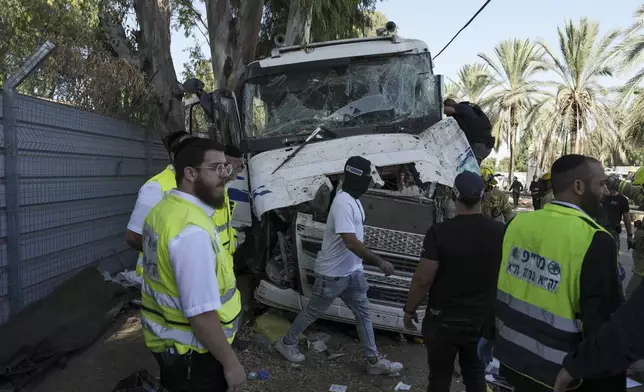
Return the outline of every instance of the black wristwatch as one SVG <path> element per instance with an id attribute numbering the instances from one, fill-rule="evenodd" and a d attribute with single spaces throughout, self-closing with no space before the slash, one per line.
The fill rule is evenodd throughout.
<path id="1" fill-rule="evenodd" d="M 413 315 L 417 312 L 415 311 L 413 311 L 411 312 L 406 309 L 406 307 L 404 307 L 403 310 L 404 313 L 408 315 Z"/>

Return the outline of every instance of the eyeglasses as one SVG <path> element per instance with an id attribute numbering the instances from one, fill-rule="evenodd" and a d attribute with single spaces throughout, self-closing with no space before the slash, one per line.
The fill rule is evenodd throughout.
<path id="1" fill-rule="evenodd" d="M 219 163 L 214 166 L 204 166 L 194 167 L 197 169 L 202 169 L 216 172 L 216 174 L 222 177 L 226 177 L 230 176 L 233 170 L 233 166 L 229 163 Z"/>

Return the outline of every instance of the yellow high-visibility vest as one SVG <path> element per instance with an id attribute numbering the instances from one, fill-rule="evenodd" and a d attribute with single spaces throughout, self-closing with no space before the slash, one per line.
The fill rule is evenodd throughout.
<path id="1" fill-rule="evenodd" d="M 152 351 L 158 353 L 173 347 L 179 354 L 185 354 L 191 350 L 201 353 L 209 351 L 197 339 L 189 322 L 182 312 L 178 288 L 170 262 L 168 244 L 174 238 L 188 225 L 199 226 L 210 234 L 212 246 L 217 256 L 216 265 L 216 277 L 220 292 L 222 305 L 217 312 L 228 342 L 232 343 L 238 328 L 238 321 L 242 308 L 240 294 L 236 287 L 236 280 L 232 265 L 226 251 L 221 246 L 211 218 L 198 206 L 174 194 L 170 194 L 154 207 L 145 219 L 143 234 L 143 275 L 141 320 L 146 346 Z"/>
<path id="2" fill-rule="evenodd" d="M 545 386 L 552 388 L 565 356 L 576 349 L 583 337 L 583 328 L 580 318 L 580 279 L 583 261 L 596 233 L 605 230 L 582 211 L 554 203 L 545 205 L 541 210 L 517 215 L 507 227 L 503 245 L 503 256 L 499 274 L 496 307 L 496 325 L 497 331 L 495 355 L 501 363 L 519 373 Z M 569 389 L 579 387 L 578 382 Z"/>
<path id="3" fill-rule="evenodd" d="M 216 210 L 213 220 L 222 245 L 223 247 L 227 249 L 229 254 L 232 256 L 236 248 L 237 237 L 236 230 L 232 225 L 232 217 L 235 205 L 235 203 L 229 199 L 228 192 L 226 192 L 224 204 L 222 208 Z"/>
<path id="4" fill-rule="evenodd" d="M 168 193 L 172 189 L 176 188 L 176 177 L 174 169 L 172 165 L 168 165 L 164 170 L 151 178 L 144 184 L 147 184 L 152 182 L 156 182 L 161 186 L 161 190 L 164 195 Z M 142 269 L 141 263 L 142 261 L 143 253 L 140 251 L 136 267 L 136 275 L 141 277 Z"/>

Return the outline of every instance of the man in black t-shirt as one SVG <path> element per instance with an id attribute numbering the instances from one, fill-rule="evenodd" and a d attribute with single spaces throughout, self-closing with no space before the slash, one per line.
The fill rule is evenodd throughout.
<path id="1" fill-rule="evenodd" d="M 511 190 L 513 199 L 514 208 L 516 209 L 518 206 L 520 197 L 520 193 L 522 192 L 524 188 L 522 183 L 518 181 L 518 177 L 514 177 L 513 182 L 510 187 L 509 189 Z"/>
<path id="2" fill-rule="evenodd" d="M 429 292 L 428 305 L 422 328 L 427 348 L 430 372 L 428 391 L 437 392 L 449 392 L 455 358 L 458 353 L 463 380 L 468 392 L 484 392 L 486 387 L 484 378 L 485 366 L 477 357 L 477 344 L 484 321 L 491 314 L 495 299 L 498 275 L 501 260 L 504 224 L 492 220 L 481 213 L 481 200 L 483 196 L 485 185 L 480 175 L 465 170 L 456 177 L 453 189 L 456 208 L 456 217 L 432 226 L 426 234 L 420 261 L 413 277 L 406 306 L 404 320 L 406 328 L 415 329 L 413 321 L 418 322 L 416 311 Z"/>
<path id="3" fill-rule="evenodd" d="M 451 99 L 444 100 L 444 114 L 454 118 L 465 134 L 477 160 L 480 166 L 481 161 L 489 156 L 494 146 L 495 140 L 491 133 L 491 124 L 488 118 L 485 114 L 479 107 L 468 102 L 463 102 L 457 103 Z"/>
<path id="4" fill-rule="evenodd" d="M 533 205 L 534 210 L 537 210 L 541 208 L 541 202 L 540 191 L 541 185 L 539 180 L 537 176 L 535 176 L 537 175 L 533 176 L 533 180 L 530 185 L 529 189 L 532 197 Z"/>
<path id="5" fill-rule="evenodd" d="M 602 201 L 602 210 L 600 215 L 597 220 L 603 227 L 614 236 L 619 251 L 620 246 L 621 223 L 623 219 L 626 228 L 628 248 L 632 248 L 633 241 L 632 226 L 629 212 L 630 212 L 629 202 L 627 198 L 621 194 L 620 194 L 614 189 L 610 189 L 610 196 L 605 196 Z"/>

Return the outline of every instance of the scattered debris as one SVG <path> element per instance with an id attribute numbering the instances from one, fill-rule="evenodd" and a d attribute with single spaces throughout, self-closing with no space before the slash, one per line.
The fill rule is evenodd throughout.
<path id="1" fill-rule="evenodd" d="M 269 341 L 271 345 L 277 342 L 281 337 L 285 335 L 291 325 L 290 321 L 276 314 L 268 312 L 261 315 L 256 319 L 255 330 Z M 300 335 L 300 340 L 305 339 L 304 335 Z"/>
<path id="2" fill-rule="evenodd" d="M 408 385 L 400 381 L 396 386 L 394 390 L 397 391 L 407 391 L 411 390 L 411 385 Z"/>
<path id="3" fill-rule="evenodd" d="M 261 370 L 257 372 L 257 374 L 259 378 L 259 380 L 268 380 L 270 374 L 269 371 L 265 370 Z"/>
<path id="4" fill-rule="evenodd" d="M 319 353 L 327 351 L 328 347 L 325 342 L 321 341 L 313 341 L 315 342 L 308 341 L 308 343 L 309 349 L 313 348 L 312 349 Z"/>
<path id="5" fill-rule="evenodd" d="M 314 342 L 315 341 L 321 341 L 325 343 L 326 343 L 330 340 L 331 336 L 328 334 L 321 332 L 315 332 L 317 333 L 312 333 L 307 336 L 307 340 Z"/>
<path id="6" fill-rule="evenodd" d="M 347 354 L 341 353 L 338 353 L 334 354 L 328 354 L 328 358 L 330 360 L 335 360 L 346 355 Z M 328 351 L 326 352 L 328 353 Z"/>
<path id="7" fill-rule="evenodd" d="M 348 387 L 343 385 L 332 384 L 329 390 L 329 392 L 346 392 Z"/>

